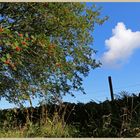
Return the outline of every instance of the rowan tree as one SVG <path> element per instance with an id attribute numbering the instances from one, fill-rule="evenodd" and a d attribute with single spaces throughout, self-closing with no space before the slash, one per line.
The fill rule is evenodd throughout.
<path id="1" fill-rule="evenodd" d="M 96 24 L 102 25 L 107 18 L 108 17 L 100 18 L 100 9 L 97 9 L 94 5 L 91 7 L 87 7 L 85 3 L 0 3 L 0 11 L 1 15 L 0 24 L 1 25 L 0 32 L 0 58 L 0 97 L 3 97 L 10 102 L 14 102 L 16 104 L 21 104 L 25 101 L 29 99 L 31 103 L 32 98 L 39 97 L 50 97 L 56 101 L 66 94 L 71 94 L 73 97 L 73 90 L 80 91 L 85 93 L 82 85 L 83 77 L 88 76 L 90 69 L 94 69 L 100 66 L 100 63 L 95 60 L 93 56 L 96 52 L 93 48 L 93 35 L 94 29 Z"/>

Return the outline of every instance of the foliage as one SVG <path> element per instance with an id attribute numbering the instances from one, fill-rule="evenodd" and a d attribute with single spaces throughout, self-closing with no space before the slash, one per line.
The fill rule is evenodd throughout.
<path id="1" fill-rule="evenodd" d="M 93 45 L 93 37 L 92 33 L 94 30 L 96 24 L 102 25 L 107 18 L 107 17 L 100 19 L 100 9 L 98 9 L 93 5 L 92 7 L 88 7 L 83 3 L 0 3 L 0 11 L 1 15 L 0 24 L 1 25 L 0 32 L 1 39 L 0 53 L 1 57 L 0 62 L 0 97 L 5 97 L 9 102 L 13 102 L 22 105 L 23 101 L 29 100 L 32 106 L 31 99 L 37 97 L 49 96 L 56 102 L 63 95 L 67 93 L 72 95 L 72 90 L 77 90 L 85 93 L 82 84 L 83 76 L 87 76 L 91 68 L 93 69 L 100 66 L 100 63 L 93 58 L 93 54 L 97 52 L 90 46 Z"/>

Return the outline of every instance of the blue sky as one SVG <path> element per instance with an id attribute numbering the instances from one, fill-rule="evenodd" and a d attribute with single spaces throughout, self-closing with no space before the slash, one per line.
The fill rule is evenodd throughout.
<path id="1" fill-rule="evenodd" d="M 109 40 L 113 35 L 112 34 L 112 29 L 114 29 L 118 24 L 119 23 L 124 24 L 126 27 L 124 34 L 124 36 L 127 36 L 127 32 L 130 32 L 127 30 L 131 29 L 130 34 L 130 39 L 126 37 L 122 40 L 123 36 L 121 33 L 120 37 L 120 42 L 118 43 L 122 43 L 122 47 L 127 49 L 123 51 L 122 55 L 126 56 L 125 57 L 125 60 L 123 57 L 119 59 L 116 66 L 112 64 L 108 65 L 104 65 L 99 68 L 96 69 L 91 71 L 88 77 L 84 79 L 84 87 L 87 94 L 85 95 L 79 94 L 81 93 L 75 93 L 77 94 L 76 98 L 72 98 L 69 96 L 63 98 L 67 101 L 78 102 L 76 101 L 83 102 L 87 102 L 93 100 L 97 102 L 99 101 L 103 101 L 107 99 L 111 100 L 110 99 L 110 96 L 108 82 L 108 76 L 111 76 L 112 78 L 113 85 L 114 89 L 114 93 L 118 95 L 121 91 L 125 91 L 137 93 L 140 91 L 140 80 L 139 76 L 140 68 L 140 45 L 139 40 L 137 46 L 129 45 L 131 43 L 135 44 L 136 39 L 132 36 L 136 36 L 140 41 L 139 35 L 140 27 L 140 3 L 109 3 L 105 2 L 107 3 L 95 3 L 97 7 L 101 7 L 103 8 L 101 12 L 101 17 L 105 16 L 109 16 L 109 19 L 101 26 L 96 25 L 95 30 L 93 33 L 94 39 L 94 43 L 93 48 L 94 48 L 99 51 L 98 52 L 96 56 L 96 59 L 102 60 L 100 59 L 102 58 L 104 53 L 108 51 L 105 44 L 105 40 Z M 120 47 L 115 53 L 118 51 L 122 51 Z M 110 59 L 109 63 L 115 60 L 111 59 Z M 89 6 L 93 3 L 89 3 L 87 5 Z M 129 41 L 132 37 L 133 41 Z M 117 43 L 116 46 L 111 46 L 113 47 L 117 47 Z M 119 30 L 119 26 L 118 28 L 115 30 Z M 127 50 L 130 50 L 129 53 Z M 109 41 L 112 43 L 114 42 Z"/>
<path id="2" fill-rule="evenodd" d="M 109 18 L 102 26 L 96 25 L 93 33 L 94 39 L 94 44 L 92 47 L 98 51 L 95 58 L 102 61 L 103 65 L 101 67 L 91 71 L 88 77 L 84 79 L 84 86 L 86 93 L 88 94 L 84 95 L 80 93 L 75 93 L 76 99 L 68 95 L 64 97 L 64 101 L 73 102 L 83 102 L 85 103 L 93 100 L 97 102 L 102 101 L 109 99 L 110 101 L 110 96 L 107 76 L 111 76 L 113 84 L 114 89 L 114 93 L 118 96 L 121 91 L 127 91 L 130 93 L 136 93 L 140 92 L 140 80 L 139 76 L 140 68 L 140 15 L 140 3 L 111 3 L 105 2 L 107 3 L 95 3 L 97 7 L 101 7 L 103 8 L 101 12 L 101 17 L 105 16 L 109 16 Z M 1 100 L 1 104 L 0 108 L 9 108 L 13 107 L 13 105 Z M 86 3 L 89 6 L 94 3 Z M 34 105 L 36 105 L 38 101 L 34 101 Z M 112 28 L 114 30 L 112 33 Z"/>

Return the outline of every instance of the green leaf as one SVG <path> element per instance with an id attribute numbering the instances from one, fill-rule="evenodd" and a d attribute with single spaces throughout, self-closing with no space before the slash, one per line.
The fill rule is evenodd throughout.
<path id="1" fill-rule="evenodd" d="M 5 56 L 4 58 L 3 56 L 1 59 L 2 62 L 5 62 L 6 60 Z"/>
<path id="2" fill-rule="evenodd" d="M 6 54 L 7 59 L 11 58 L 10 57 L 10 54 L 8 54 L 10 53 Z"/>
<path id="3" fill-rule="evenodd" d="M 29 38 L 27 37 L 29 37 L 28 33 L 25 33 L 25 37 Z"/>
<path id="4" fill-rule="evenodd" d="M 16 41 L 14 42 L 15 46 L 18 46 L 20 44 Z"/>

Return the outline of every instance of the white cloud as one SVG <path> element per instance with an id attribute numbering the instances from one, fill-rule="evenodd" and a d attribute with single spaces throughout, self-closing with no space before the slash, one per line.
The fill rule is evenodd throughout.
<path id="1" fill-rule="evenodd" d="M 108 50 L 105 52 L 104 53 L 101 59 L 101 61 L 103 64 L 104 65 L 112 67 L 112 66 L 114 67 L 119 66 L 126 62 L 127 62 L 128 59 L 133 53 L 136 48 L 140 48 L 140 31 L 133 32 L 131 29 L 128 29 L 126 28 L 124 23 L 123 22 L 119 22 L 116 26 L 112 31 L 113 35 L 109 39 L 105 40 L 105 44 Z"/>

